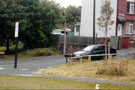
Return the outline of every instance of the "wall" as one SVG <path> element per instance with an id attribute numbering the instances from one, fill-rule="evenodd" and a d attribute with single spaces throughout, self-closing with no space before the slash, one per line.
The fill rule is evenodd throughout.
<path id="1" fill-rule="evenodd" d="M 93 0 L 82 0 L 82 6 L 81 19 L 80 35 L 81 36 L 92 37 L 93 33 Z"/>
<path id="2" fill-rule="evenodd" d="M 93 37 L 93 0 L 83 0 L 82 5 L 82 9 L 81 22 L 81 26 L 80 35 L 82 36 Z M 99 38 L 100 37 L 104 37 L 105 35 L 104 36 L 104 31 L 102 30 L 100 30 L 100 28 L 97 24 L 97 18 L 100 17 L 101 6 L 103 3 L 102 1 L 104 0 L 96 0 L 96 27 L 95 25 L 96 29 L 96 32 Z M 113 7 L 114 11 L 113 16 L 112 14 L 112 19 L 115 23 L 111 26 L 112 30 L 109 30 L 108 35 L 108 37 L 113 36 L 115 35 L 116 23 L 117 8 L 117 0 L 110 0 L 111 2 L 111 6 Z"/>

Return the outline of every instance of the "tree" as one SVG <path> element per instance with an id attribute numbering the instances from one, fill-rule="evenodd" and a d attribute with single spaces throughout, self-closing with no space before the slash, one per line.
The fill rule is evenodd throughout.
<path id="1" fill-rule="evenodd" d="M 73 6 L 69 6 L 63 10 L 65 10 L 65 16 L 66 14 L 65 18 L 67 22 L 67 25 L 72 28 L 73 28 L 76 23 L 79 22 L 80 22 L 81 16 L 81 6 L 77 7 Z"/>
<path id="2" fill-rule="evenodd" d="M 0 36 L 1 36 L 0 40 L 4 42 L 6 41 L 6 47 L 7 45 L 6 53 L 10 52 L 9 51 L 9 44 L 10 40 L 13 40 L 14 38 L 14 33 L 15 21 L 20 21 L 18 20 L 22 19 L 17 17 L 24 17 L 24 14 L 21 14 L 24 8 L 21 6 L 17 4 L 16 4 L 15 0 L 0 0 L 0 14 L 1 12 L 0 17 L 0 33 L 1 31 Z"/>
<path id="3" fill-rule="evenodd" d="M 10 40 L 14 40 L 14 36 L 15 22 L 20 22 L 19 37 L 19 38 L 24 45 L 25 49 L 26 48 L 32 49 L 30 48 L 44 47 L 49 46 L 49 43 L 50 35 L 52 31 L 56 26 L 57 24 L 62 23 L 63 18 L 62 15 L 62 11 L 60 7 L 55 2 L 47 0 L 26 0 L 0 0 L 0 33 L 0 44 L 3 44 L 5 41 L 6 39 L 7 43 L 7 53 L 9 50 L 9 42 Z"/>
<path id="4" fill-rule="evenodd" d="M 113 25 L 114 21 L 112 20 L 111 19 L 112 13 L 113 15 L 113 7 L 112 9 L 111 4 L 109 0 L 105 0 L 105 1 L 101 7 L 101 14 L 99 18 L 98 19 L 98 24 L 102 29 L 105 33 L 105 43 L 107 43 L 107 36 L 108 30 L 111 30 L 111 27 L 109 26 Z M 106 50 L 105 52 L 107 55 L 107 47 L 105 44 L 106 48 L 105 46 Z M 107 56 L 106 54 L 106 58 L 107 60 Z"/>
<path id="5" fill-rule="evenodd" d="M 107 41 L 107 34 L 108 30 L 111 30 L 111 27 L 109 26 L 113 25 L 114 21 L 110 19 L 112 18 L 111 17 L 113 13 L 113 8 L 111 6 L 110 1 L 106 0 L 105 1 L 101 7 L 101 14 L 99 18 L 98 19 L 98 24 L 102 29 L 105 33 L 106 43 Z"/>

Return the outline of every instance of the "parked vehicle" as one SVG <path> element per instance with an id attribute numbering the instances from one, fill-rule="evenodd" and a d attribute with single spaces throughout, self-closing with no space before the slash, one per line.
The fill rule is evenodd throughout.
<path id="1" fill-rule="evenodd" d="M 64 35 L 65 31 L 64 29 L 54 29 L 51 33 L 51 34 L 58 35 Z M 71 29 L 66 28 L 66 33 L 67 35 L 70 31 L 71 33 Z"/>
<path id="2" fill-rule="evenodd" d="M 105 54 L 105 45 L 101 44 L 96 44 L 98 45 L 90 45 L 83 49 L 79 51 L 73 53 L 73 57 L 81 56 L 88 55 L 101 54 Z M 111 47 L 110 48 L 110 53 L 112 54 L 116 53 L 116 49 L 115 49 Z M 100 59 L 104 57 L 102 56 L 98 56 L 100 57 L 92 57 L 92 59 L 96 58 L 94 59 Z M 107 49 L 107 51 L 108 51 L 108 50 Z"/>

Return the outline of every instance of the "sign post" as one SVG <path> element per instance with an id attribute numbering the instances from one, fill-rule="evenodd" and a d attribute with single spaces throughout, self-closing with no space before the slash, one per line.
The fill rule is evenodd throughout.
<path id="1" fill-rule="evenodd" d="M 15 42 L 16 46 L 15 51 L 15 55 L 14 66 L 15 70 L 17 67 L 17 63 L 18 51 L 18 39 L 19 27 L 19 22 L 16 22 L 15 27 Z"/>

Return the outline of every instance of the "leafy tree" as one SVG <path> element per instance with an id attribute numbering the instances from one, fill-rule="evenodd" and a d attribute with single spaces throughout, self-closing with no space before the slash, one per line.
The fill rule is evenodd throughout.
<path id="1" fill-rule="evenodd" d="M 23 43 L 24 41 L 25 47 L 30 48 L 42 47 L 49 46 L 50 38 L 51 35 L 50 35 L 53 29 L 55 28 L 56 24 L 57 24 L 61 23 L 62 13 L 58 5 L 52 1 L 44 0 L 45 1 L 41 1 L 35 8 L 34 7 L 32 11 L 36 11 L 31 13 L 31 9 L 30 12 L 28 9 L 28 15 L 30 26 L 31 27 L 25 28 L 27 29 L 22 32 L 23 33 L 22 39 Z M 32 1 L 34 2 L 36 0 Z M 27 37 L 28 39 L 25 38 Z M 37 7 L 39 8 L 36 8 Z"/>
<path id="2" fill-rule="evenodd" d="M 2 41 L 2 44 L 6 39 L 7 43 L 7 52 L 9 49 L 9 40 L 14 40 L 14 34 L 15 22 L 20 22 L 19 38 L 23 43 L 26 49 L 27 48 L 32 48 L 49 46 L 49 42 L 50 34 L 53 28 L 55 28 L 56 25 L 62 22 L 63 17 L 62 16 L 62 12 L 60 8 L 57 4 L 52 1 L 45 0 L 41 1 L 37 0 L 0 0 L 0 22 L 0 41 Z"/>
<path id="3" fill-rule="evenodd" d="M 80 22 L 81 14 L 81 7 L 69 6 L 65 9 L 65 13 L 66 17 L 65 16 L 68 26 L 72 28 L 73 28 L 76 23 L 79 22 Z"/>
<path id="4" fill-rule="evenodd" d="M 16 4 L 14 0 L 0 0 L 0 14 L 1 12 L 0 17 L 0 33 L 1 31 L 0 36 L 1 36 L 0 40 L 4 42 L 6 39 L 7 44 L 7 48 L 6 52 L 10 51 L 9 50 L 9 43 L 10 39 L 13 40 L 14 38 L 14 30 L 15 22 L 18 20 L 19 21 L 18 17 L 24 17 L 24 15 L 20 13 L 22 13 L 22 11 L 23 7 L 22 7 L 17 4 Z"/>

